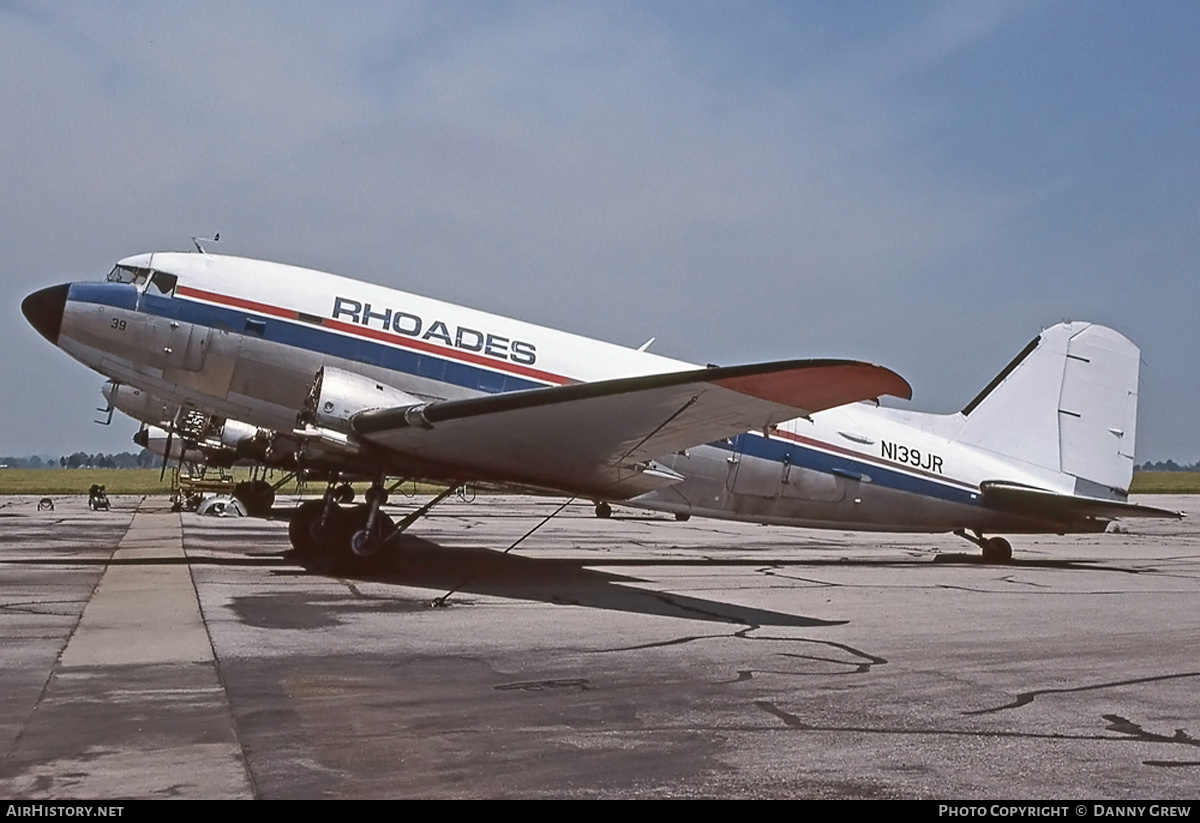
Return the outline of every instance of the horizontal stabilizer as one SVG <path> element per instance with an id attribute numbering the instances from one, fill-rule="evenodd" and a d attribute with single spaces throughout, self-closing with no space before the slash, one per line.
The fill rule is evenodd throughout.
<path id="1" fill-rule="evenodd" d="M 1068 495 L 1003 481 L 986 481 L 980 484 L 985 502 L 995 507 L 1018 514 L 1064 521 L 1079 518 L 1113 519 L 1135 517 L 1148 517 L 1182 519 L 1183 513 L 1132 503 Z"/>
<path id="2" fill-rule="evenodd" d="M 363 439 L 425 464 L 446 467 L 462 480 L 498 479 L 620 500 L 677 482 L 679 477 L 652 462 L 657 457 L 847 403 L 890 395 L 908 398 L 912 392 L 904 378 L 885 368 L 856 360 L 800 360 L 673 372 L 360 412 L 351 419 L 352 431 Z"/>

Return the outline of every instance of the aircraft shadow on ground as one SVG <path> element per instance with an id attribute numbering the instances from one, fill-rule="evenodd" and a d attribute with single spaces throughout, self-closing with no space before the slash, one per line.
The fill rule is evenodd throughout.
<path id="1" fill-rule="evenodd" d="M 448 606 L 468 603 L 471 595 L 485 595 L 615 611 L 700 620 L 740 626 L 768 626 L 813 627 L 843 625 L 849 621 L 833 621 L 744 606 L 692 596 L 639 588 L 640 578 L 587 568 L 593 565 L 620 565 L 604 560 L 534 558 L 477 547 L 447 547 L 417 536 L 403 535 L 393 540 L 371 570 L 350 574 L 339 570 L 337 576 L 347 579 L 430 589 L 431 601 L 453 589 Z M 699 566 L 713 565 L 714 561 L 700 558 L 677 565 Z M 643 561 L 637 565 L 662 567 L 678 564 L 670 561 Z M 760 560 L 746 564 L 760 567 L 771 565 Z"/>
<path id="2" fill-rule="evenodd" d="M 714 566 L 755 569 L 885 567 L 917 569 L 929 565 L 929 559 L 914 559 L 779 558 L 767 553 L 759 557 L 715 558 L 709 553 L 697 553 L 694 558 L 623 558 L 611 555 L 591 558 L 537 558 L 478 547 L 450 547 L 408 533 L 392 540 L 368 571 L 310 569 L 302 574 L 333 575 L 344 579 L 429 589 L 429 603 L 452 589 L 457 592 L 447 600 L 451 606 L 468 604 L 473 594 L 634 613 L 690 619 L 740 626 L 782 626 L 806 628 L 843 625 L 850 621 L 833 621 L 638 587 L 645 579 L 591 568 L 595 566 L 626 568 L 700 568 Z M 294 560 L 285 553 L 250 555 L 167 557 L 101 557 L 3 558 L 0 565 L 58 566 L 159 565 L 277 567 L 276 575 L 294 575 Z M 1133 572 L 1088 561 L 1037 559 L 1015 561 L 987 569 L 1033 568 Z M 945 559 L 966 564 L 978 563 L 975 557 L 964 555 Z"/>

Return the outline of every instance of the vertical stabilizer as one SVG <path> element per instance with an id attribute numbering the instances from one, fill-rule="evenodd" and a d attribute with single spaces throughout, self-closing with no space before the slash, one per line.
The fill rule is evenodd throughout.
<path id="1" fill-rule="evenodd" d="M 1079 322 L 1060 324 L 1044 331 L 961 412 L 963 419 L 959 441 L 1018 460 L 1076 477 L 1075 493 L 1091 497 L 1124 498 L 1132 479 L 1140 350 L 1123 335 L 1103 326 Z"/>

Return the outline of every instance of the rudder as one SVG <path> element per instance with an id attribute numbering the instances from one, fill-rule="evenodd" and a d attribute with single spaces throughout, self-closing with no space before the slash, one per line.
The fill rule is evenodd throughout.
<path id="1" fill-rule="evenodd" d="M 958 440 L 1017 460 L 1072 475 L 1076 480 L 1074 494 L 1124 500 L 1132 477 L 1140 353 L 1138 347 L 1116 331 L 1093 323 L 1061 323 L 1042 332 L 962 412 Z"/>

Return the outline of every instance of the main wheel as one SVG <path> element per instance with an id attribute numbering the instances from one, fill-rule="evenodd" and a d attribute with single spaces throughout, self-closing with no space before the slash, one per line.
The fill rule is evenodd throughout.
<path id="1" fill-rule="evenodd" d="M 595 515 L 599 518 L 608 518 L 612 516 L 613 512 L 611 505 L 606 502 L 602 501 L 595 504 Z"/>
<path id="2" fill-rule="evenodd" d="M 294 550 L 301 556 L 313 556 L 324 553 L 337 530 L 337 526 L 342 517 L 342 511 L 336 507 L 331 510 L 329 519 L 323 529 L 320 522 L 325 508 L 324 500 L 310 500 L 300 504 L 293 513 L 288 526 L 289 539 Z"/>
<path id="3" fill-rule="evenodd" d="M 275 500 L 275 491 L 268 481 L 260 480 L 244 481 L 237 483 L 232 494 L 245 506 L 247 513 L 253 516 L 264 516 L 269 515 Z"/>
<path id="4" fill-rule="evenodd" d="M 1002 537 L 993 537 L 984 541 L 981 546 L 983 561 L 990 563 L 1005 563 L 1011 561 L 1012 557 L 1012 547 L 1008 540 Z"/>
<path id="5" fill-rule="evenodd" d="M 365 514 L 353 521 L 356 528 L 349 541 L 351 550 L 355 556 L 362 558 L 370 557 L 375 554 L 386 539 L 391 535 L 395 528 L 393 520 L 385 512 L 378 512 L 373 525 L 369 532 L 365 529 L 366 521 Z M 360 507 L 365 510 L 366 506 Z"/>

